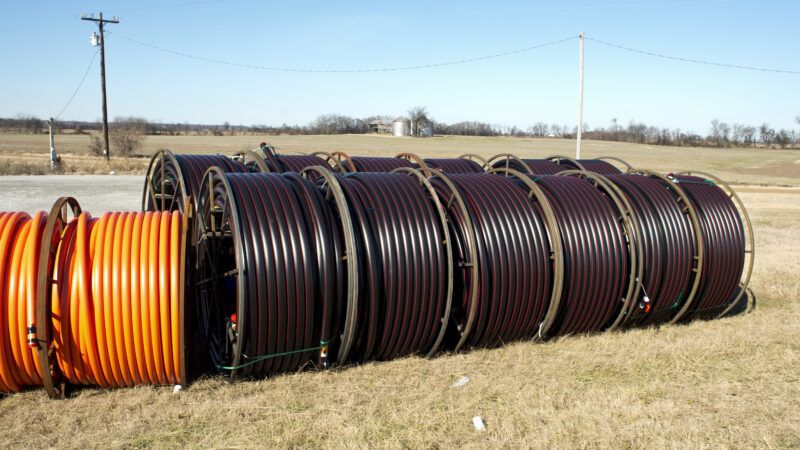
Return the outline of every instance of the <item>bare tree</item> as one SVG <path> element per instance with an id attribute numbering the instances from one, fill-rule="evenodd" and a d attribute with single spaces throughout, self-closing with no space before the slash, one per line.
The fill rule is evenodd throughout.
<path id="1" fill-rule="evenodd" d="M 532 126 L 529 131 L 533 136 L 542 137 L 546 136 L 549 131 L 548 125 L 543 122 L 539 121 Z"/>
<path id="2" fill-rule="evenodd" d="M 43 126 L 44 126 L 44 122 L 39 118 L 35 116 L 22 113 L 18 113 L 16 117 L 17 128 L 19 133 L 26 133 L 35 134 L 39 133 Z"/>
<path id="3" fill-rule="evenodd" d="M 760 138 L 765 147 L 770 147 L 774 139 L 775 135 L 775 130 L 770 127 L 768 123 L 763 123 L 759 128 L 759 132 Z"/>
<path id="4" fill-rule="evenodd" d="M 412 136 L 420 136 L 421 130 L 420 126 L 423 121 L 427 121 L 427 117 L 428 113 L 427 108 L 423 106 L 416 106 L 408 110 Z"/>
<path id="5" fill-rule="evenodd" d="M 143 118 L 130 116 L 130 117 L 116 117 L 110 127 L 110 138 L 112 150 L 116 154 L 124 156 L 134 156 L 143 144 L 145 135 L 149 127 L 147 120 Z M 102 145 L 98 135 L 92 135 L 90 139 L 90 144 L 89 148 L 92 153 L 98 155 L 102 155 Z"/>

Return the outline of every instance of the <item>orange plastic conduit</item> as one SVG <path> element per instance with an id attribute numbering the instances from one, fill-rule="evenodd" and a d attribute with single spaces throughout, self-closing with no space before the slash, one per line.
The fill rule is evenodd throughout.
<path id="1" fill-rule="evenodd" d="M 18 392 L 29 386 L 37 386 L 42 384 L 41 364 L 37 355 L 36 312 L 36 291 L 38 260 L 46 215 L 40 211 L 32 217 L 25 212 L 0 212 L 0 392 Z"/>
<path id="2" fill-rule="evenodd" d="M 65 227 L 56 258 L 52 298 L 53 338 L 58 365 L 66 381 L 72 384 L 94 384 L 103 387 L 118 387 L 142 384 L 180 384 L 180 340 L 179 319 L 182 218 L 178 212 L 122 212 L 104 214 L 98 219 L 83 213 Z"/>

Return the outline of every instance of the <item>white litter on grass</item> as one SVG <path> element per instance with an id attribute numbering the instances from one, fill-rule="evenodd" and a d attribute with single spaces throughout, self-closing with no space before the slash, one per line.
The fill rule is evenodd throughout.
<path id="1" fill-rule="evenodd" d="M 109 175 L 115 175 L 115 171 L 111 171 L 110 170 Z"/>
<path id="2" fill-rule="evenodd" d="M 465 376 L 462 376 L 461 378 L 451 385 L 451 387 L 458 388 L 458 387 L 462 387 L 469 383 L 471 381 L 469 377 Z"/>
<path id="3" fill-rule="evenodd" d="M 474 426 L 477 431 L 485 431 L 485 425 L 482 418 L 479 416 L 474 416 L 472 420 Z"/>
<path id="4" fill-rule="evenodd" d="M 182 386 L 178 384 L 174 386 L 173 390 L 173 394 L 179 394 L 182 390 Z"/>

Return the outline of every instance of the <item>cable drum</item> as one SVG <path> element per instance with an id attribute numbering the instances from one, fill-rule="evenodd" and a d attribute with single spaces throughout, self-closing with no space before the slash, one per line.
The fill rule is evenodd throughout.
<path id="1" fill-rule="evenodd" d="M 200 184 L 206 171 L 213 166 L 217 166 L 227 172 L 249 172 L 248 168 L 241 163 L 222 155 L 197 155 L 175 154 L 168 150 L 160 150 L 151 159 L 144 185 L 142 201 L 142 211 L 178 211 L 183 212 L 187 203 L 190 198 L 194 199 L 194 211 L 197 206 L 196 199 L 200 189 Z"/>
<path id="2" fill-rule="evenodd" d="M 430 180 L 447 207 L 456 265 L 459 269 L 455 275 L 455 287 L 449 341 L 457 351 L 464 346 L 485 347 L 494 346 L 513 340 L 538 336 L 552 310 L 554 294 L 560 295 L 560 253 L 554 252 L 553 243 L 558 244 L 558 233 L 552 220 L 544 220 L 549 207 L 544 197 L 522 191 L 512 179 L 492 174 L 456 174 L 446 175 L 439 173 Z"/>
<path id="3" fill-rule="evenodd" d="M 664 176 L 651 172 L 643 172 L 634 175 L 630 174 L 607 175 L 607 179 L 622 191 L 632 207 L 637 219 L 634 223 L 635 234 L 642 247 L 641 271 L 637 278 L 640 289 L 624 320 L 628 326 L 647 326 L 669 322 L 682 313 L 684 306 L 692 302 L 698 281 L 696 274 L 702 263 L 702 243 L 694 231 L 698 225 L 695 210 L 681 189 Z"/>
<path id="4" fill-rule="evenodd" d="M 149 384 L 179 384 L 186 381 L 184 335 L 184 288 L 187 217 L 177 212 L 112 212 L 95 219 L 81 210 L 75 199 L 61 198 L 54 205 L 46 224 L 38 263 L 40 272 L 36 305 L 37 322 L 44 324 L 37 347 L 40 365 L 51 369 L 44 372 L 43 385 L 51 397 L 64 396 L 64 385 L 96 385 L 107 388 Z M 70 210 L 74 218 L 68 220 Z"/>
<path id="5" fill-rule="evenodd" d="M 293 172 L 300 173 L 303 169 L 316 166 L 321 167 L 328 167 L 328 163 L 323 159 L 316 155 L 281 155 L 275 154 L 269 165 L 272 167 L 274 172 L 282 173 Z"/>
<path id="6" fill-rule="evenodd" d="M 301 368 L 310 363 L 328 366 L 328 350 L 334 331 L 330 329 L 339 299 L 342 266 L 337 259 L 337 240 L 341 238 L 327 202 L 316 185 L 298 174 L 250 174 L 224 173 L 218 168 L 211 168 L 206 175 L 201 192 L 196 231 L 198 258 L 197 289 L 202 333 L 210 351 L 212 362 L 218 370 L 228 371 L 231 376 L 262 376 Z"/>
<path id="7" fill-rule="evenodd" d="M 475 155 L 463 155 L 457 158 L 425 158 L 424 161 L 428 168 L 450 174 L 467 173 L 484 173 L 485 160 L 483 166 L 479 161 L 483 159 Z"/>
<path id="8" fill-rule="evenodd" d="M 700 176 L 680 174 L 671 174 L 670 178 L 682 188 L 692 203 L 698 215 L 705 254 L 704 264 L 700 273 L 700 282 L 696 296 L 685 315 L 679 318 L 683 320 L 714 318 L 726 314 L 743 295 L 752 270 L 752 228 L 744 206 L 729 186 L 723 182 L 707 174 L 695 172 Z M 747 253 L 751 255 L 744 283 L 737 294 L 737 288 L 744 273 Z"/>
<path id="9" fill-rule="evenodd" d="M 432 196 L 419 181 L 419 175 L 413 177 L 398 173 L 359 173 L 335 176 L 346 198 L 352 220 L 358 254 L 359 271 L 357 332 L 353 346 L 353 358 L 363 361 L 370 359 L 383 360 L 415 353 L 433 353 L 438 344 L 449 301 L 449 266 L 446 230 Z"/>
<path id="10" fill-rule="evenodd" d="M 537 176 L 540 175 L 554 175 L 564 170 L 564 168 L 553 162 L 545 159 L 522 159 L 512 154 L 505 153 L 496 155 L 489 159 L 487 164 L 493 169 L 509 169 L 518 171 L 524 174 Z"/>
<path id="11" fill-rule="evenodd" d="M 46 324 L 39 323 L 36 314 L 39 270 L 38 263 L 43 234 L 47 217 L 42 211 L 32 215 L 22 212 L 0 212 L 0 349 L 0 392 L 19 392 L 30 386 L 39 386 L 43 384 L 43 378 L 49 376 L 49 365 L 43 365 L 38 355 L 39 339 L 39 328 L 45 328 Z"/>
<path id="12" fill-rule="evenodd" d="M 547 158 L 562 167 L 565 170 L 583 170 L 605 175 L 622 173 L 621 170 L 606 160 L 612 157 L 607 157 L 596 159 L 582 159 L 578 160 L 568 157 L 559 155 L 555 155 Z M 613 159 L 629 167 L 631 166 L 619 158 L 615 158 Z"/>
<path id="13" fill-rule="evenodd" d="M 612 156 L 603 156 L 591 161 L 597 161 L 606 162 L 612 165 L 616 164 L 621 166 L 625 169 L 619 169 L 619 167 L 615 165 L 614 167 L 618 169 L 620 172 L 629 173 L 635 172 L 636 170 L 633 166 L 626 161 L 620 158 Z M 611 169 L 606 168 L 607 172 L 601 172 L 607 174 L 614 174 L 615 172 L 611 171 Z M 585 166 L 585 162 L 590 160 L 582 160 Z M 599 166 L 594 168 L 599 169 Z M 592 171 L 597 172 L 597 169 Z"/>
<path id="14" fill-rule="evenodd" d="M 631 257 L 625 229 L 618 219 L 619 214 L 614 203 L 608 196 L 585 179 L 568 176 L 541 176 L 533 180 L 542 190 L 550 202 L 561 234 L 564 258 L 564 287 L 560 302 L 560 309 L 550 333 L 555 336 L 599 331 L 614 325 L 624 305 L 631 270 Z"/>
<path id="15" fill-rule="evenodd" d="M 404 167 L 411 168 L 416 168 L 416 164 L 404 158 L 388 157 L 376 157 L 354 156 L 345 159 L 341 161 L 342 169 L 346 172 L 352 173 L 359 172 L 390 172 L 398 168 Z"/>
<path id="16" fill-rule="evenodd" d="M 629 271 L 627 275 L 627 287 L 620 300 L 621 307 L 617 316 L 604 328 L 609 331 L 615 329 L 627 320 L 634 305 L 635 300 L 639 298 L 642 285 L 640 281 L 643 276 L 644 267 L 642 263 L 644 250 L 641 237 L 638 232 L 640 228 L 639 218 L 624 192 L 606 177 L 600 174 L 588 171 L 570 170 L 559 173 L 560 175 L 580 178 L 589 182 L 608 199 L 617 215 L 617 220 L 623 230 L 629 262 Z"/>

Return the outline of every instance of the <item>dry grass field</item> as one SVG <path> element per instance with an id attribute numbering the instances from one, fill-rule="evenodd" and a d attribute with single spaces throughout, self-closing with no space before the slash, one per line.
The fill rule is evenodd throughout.
<path id="1" fill-rule="evenodd" d="M 266 380 L 231 383 L 219 378 L 200 380 L 175 395 L 170 387 L 124 389 L 106 392 L 94 389 L 79 390 L 63 401 L 49 401 L 41 390 L 0 398 L 0 447 L 287 447 L 541 447 L 684 448 L 689 447 L 800 448 L 800 186 L 800 151 L 682 149 L 587 141 L 585 155 L 613 154 L 639 166 L 665 171 L 691 167 L 706 170 L 734 182 L 753 219 L 756 243 L 756 262 L 751 285 L 757 306 L 749 313 L 721 320 L 589 336 L 574 336 L 543 343 L 519 342 L 497 349 L 439 356 L 431 360 L 414 357 L 333 371 L 290 374 Z M 343 150 L 358 154 L 392 154 L 408 150 L 425 155 L 454 155 L 470 152 L 488 155 L 507 151 L 533 157 L 572 152 L 572 142 L 556 140 L 457 138 L 408 139 L 371 136 L 282 136 L 268 139 L 284 151 Z M 146 153 L 165 147 L 180 151 L 235 152 L 258 144 L 252 137 L 148 138 Z M 47 147 L 45 136 L 0 136 L 0 158 L 41 162 Z M 81 160 L 82 137 L 64 137 L 60 143 L 66 159 Z M 472 426 L 472 416 L 482 416 L 487 430 L 479 433 Z M 464 375 L 472 380 L 462 388 L 450 386 Z"/>
<path id="2" fill-rule="evenodd" d="M 488 137 L 464 137 L 450 136 L 421 139 L 373 135 L 296 136 L 148 136 L 141 151 L 143 158 L 113 158 L 109 163 L 88 154 L 89 139 L 88 135 L 58 135 L 55 143 L 69 173 L 140 173 L 144 171 L 148 161 L 147 157 L 163 147 L 178 152 L 232 154 L 239 151 L 256 148 L 260 141 L 265 140 L 285 153 L 310 153 L 316 151 L 342 151 L 356 155 L 393 155 L 403 152 L 414 152 L 424 157 L 443 156 L 457 156 L 464 153 L 474 153 L 486 157 L 501 153 L 513 153 L 523 157 L 539 158 L 557 154 L 574 155 L 574 140 L 559 139 Z M 617 156 L 636 166 L 665 172 L 687 168 L 709 171 L 730 182 L 739 184 L 800 186 L 800 151 L 782 150 L 685 148 L 641 145 L 602 141 L 585 141 L 583 145 L 583 157 Z M 23 165 L 36 173 L 48 171 L 47 159 L 49 154 L 48 136 L 41 135 L 0 134 L 0 174 L 10 174 L 7 169 L 14 165 Z"/>

